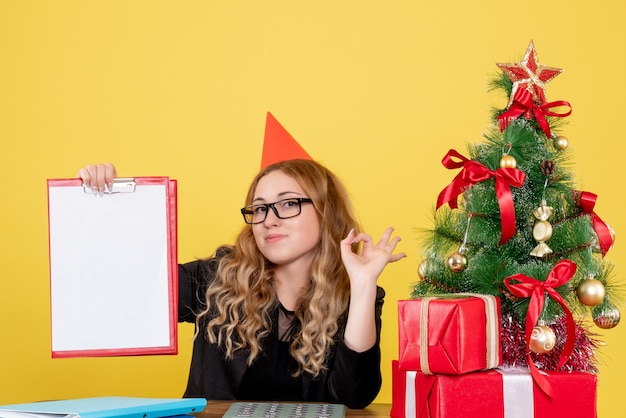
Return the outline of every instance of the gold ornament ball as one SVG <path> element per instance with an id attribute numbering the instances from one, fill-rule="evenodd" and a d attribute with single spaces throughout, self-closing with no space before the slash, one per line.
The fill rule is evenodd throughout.
<path id="1" fill-rule="evenodd" d="M 421 280 L 423 280 L 427 277 L 426 276 L 428 269 L 428 260 L 423 260 L 418 266 L 418 275 Z"/>
<path id="2" fill-rule="evenodd" d="M 556 148 L 562 151 L 568 148 L 569 144 L 568 140 L 566 137 L 562 136 L 557 136 L 554 140 L 554 144 Z"/>
<path id="3" fill-rule="evenodd" d="M 514 157 L 509 155 L 503 155 L 501 158 L 500 163 L 500 167 L 503 168 L 516 168 L 516 161 Z"/>
<path id="4" fill-rule="evenodd" d="M 556 337 L 552 329 L 547 326 L 543 325 L 538 325 L 533 328 L 530 339 L 529 346 L 530 350 L 538 354 L 544 354 L 550 352 L 554 347 L 556 343 Z"/>
<path id="5" fill-rule="evenodd" d="M 621 314 L 618 308 L 608 300 L 605 300 L 605 302 L 595 307 L 592 312 L 592 317 L 595 324 L 600 328 L 605 329 L 609 329 L 613 328 L 619 324 L 621 318 Z"/>
<path id="6" fill-rule="evenodd" d="M 552 225 L 548 222 L 544 220 L 539 220 L 535 225 L 533 229 L 533 235 L 534 239 L 538 242 L 543 242 L 547 241 L 551 238 L 553 230 L 552 229 Z"/>
<path id="7" fill-rule="evenodd" d="M 605 297 L 605 288 L 602 282 L 596 279 L 591 278 L 587 278 L 582 280 L 579 284 L 577 288 L 577 294 L 579 301 L 583 304 L 587 306 L 595 306 L 601 304 Z"/>
<path id="8" fill-rule="evenodd" d="M 467 266 L 467 258 L 462 253 L 458 252 L 453 252 L 448 258 L 447 262 L 450 269 L 455 272 L 461 272 L 465 270 Z"/>

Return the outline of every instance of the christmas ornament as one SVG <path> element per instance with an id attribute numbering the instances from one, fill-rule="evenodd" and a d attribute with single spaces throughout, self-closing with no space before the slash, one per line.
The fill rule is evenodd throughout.
<path id="1" fill-rule="evenodd" d="M 466 225 L 466 229 L 464 234 L 463 241 L 459 250 L 451 254 L 448 258 L 447 262 L 448 266 L 452 271 L 457 272 L 463 272 L 467 267 L 467 259 L 465 253 L 467 249 L 466 245 L 467 241 L 470 223 L 472 217 L 472 213 L 468 213 L 468 220 Z"/>
<path id="2" fill-rule="evenodd" d="M 557 262 L 543 281 L 518 273 L 504 279 L 504 284 L 515 297 L 530 298 L 525 323 L 525 335 L 527 344 L 530 349 L 532 330 L 537 324 L 541 326 L 540 319 L 542 312 L 545 308 L 548 300 L 558 303 L 562 309 L 567 323 L 566 335 L 563 347 L 560 353 L 557 369 L 562 367 L 566 364 L 573 352 L 576 344 L 576 324 L 568 305 L 556 289 L 566 284 L 576 273 L 577 267 L 575 263 L 566 259 Z M 528 357 L 528 363 L 533 379 L 545 394 L 552 394 L 550 382 L 540 373 L 529 352 Z M 540 345 L 533 343 L 533 347 L 537 350 Z M 537 343 L 541 340 L 536 336 Z M 548 342 L 548 337 L 544 340 Z"/>
<path id="3" fill-rule="evenodd" d="M 530 255 L 537 257 L 542 257 L 553 252 L 552 250 L 545 242 L 551 238 L 552 234 L 552 225 L 546 220 L 553 214 L 553 208 L 547 205 L 546 201 L 542 199 L 540 207 L 534 210 L 533 214 L 538 221 L 536 223 L 533 229 L 533 237 L 539 244 L 531 251 Z"/>
<path id="4" fill-rule="evenodd" d="M 454 272 L 463 272 L 467 267 L 468 261 L 463 252 L 460 250 L 454 252 L 448 257 L 447 262 L 449 268 Z"/>
<path id="5" fill-rule="evenodd" d="M 536 241 L 541 242 L 547 241 L 551 238 L 552 234 L 552 225 L 548 222 L 544 220 L 539 220 L 535 225 L 533 229 L 533 236 Z"/>
<path id="6" fill-rule="evenodd" d="M 552 138 L 550 127 L 547 117 L 568 117 L 571 113 L 571 105 L 565 101 L 546 102 L 545 91 L 545 84 L 560 73 L 562 69 L 543 66 L 538 63 L 532 40 L 521 63 L 505 64 L 497 64 L 509 78 L 513 82 L 512 89 L 506 111 L 498 115 L 498 124 L 502 133 L 512 121 L 520 117 L 530 120 L 534 118 L 547 138 Z M 568 106 L 569 110 L 559 113 L 552 109 Z"/>
<path id="7" fill-rule="evenodd" d="M 594 357 L 599 353 L 602 342 L 595 338 L 598 334 L 592 331 L 587 321 L 577 320 L 575 332 L 576 349 L 574 350 L 567 363 L 567 370 L 594 374 L 598 372 L 597 363 Z M 524 323 L 519 321 L 514 315 L 503 313 L 502 320 L 501 344 L 503 357 L 502 364 L 507 366 L 524 365 L 529 351 L 525 336 Z M 543 370 L 557 370 L 562 344 L 562 338 L 557 338 L 556 345 L 552 351 L 541 356 L 541 365 Z M 566 321 L 564 317 L 556 317 L 549 325 L 557 337 L 566 334 Z"/>
<path id="8" fill-rule="evenodd" d="M 564 70 L 545 66 L 539 64 L 537 55 L 535 51 L 533 41 L 531 40 L 524 56 L 520 63 L 497 63 L 496 65 L 501 68 L 513 83 L 510 99 L 507 107 L 510 107 L 518 89 L 527 89 L 532 95 L 533 101 L 541 105 L 546 104 L 545 85 Z"/>
<path id="9" fill-rule="evenodd" d="M 515 169 L 516 167 L 516 161 L 514 157 L 510 155 L 506 154 L 505 153 L 500 160 L 500 167 L 503 168 L 511 168 Z"/>
<path id="10" fill-rule="evenodd" d="M 605 329 L 609 329 L 613 328 L 618 325 L 620 320 L 621 316 L 619 309 L 606 298 L 604 302 L 595 307 L 592 311 L 592 317 L 595 324 L 600 328 Z"/>
<path id="11" fill-rule="evenodd" d="M 512 148 L 512 144 L 506 144 L 508 148 L 505 152 L 503 149 L 503 154 L 500 160 L 500 167 L 504 169 L 508 168 L 512 168 L 515 169 L 516 167 L 516 161 L 514 157 L 510 155 L 509 154 Z"/>
<path id="12" fill-rule="evenodd" d="M 438 196 L 436 209 L 447 203 L 452 210 L 458 208 L 458 197 L 475 184 L 482 182 L 491 178 L 495 179 L 495 186 L 496 196 L 500 210 L 502 230 L 501 234 L 500 245 L 505 244 L 516 232 L 515 217 L 515 210 L 512 193 L 509 187 L 520 187 L 524 184 L 526 176 L 523 171 L 516 169 L 498 169 L 493 171 L 477 161 L 468 159 L 455 150 L 450 150 L 442 160 L 442 164 L 449 169 L 463 168 L 461 172 L 453 179 L 452 183 L 445 187 Z M 461 161 L 454 161 L 455 157 Z"/>
<path id="13" fill-rule="evenodd" d="M 554 139 L 554 144 L 557 149 L 563 151 L 567 149 L 569 145 L 568 139 L 566 137 L 562 136 L 556 136 Z"/>
<path id="14" fill-rule="evenodd" d="M 589 274 L 586 278 L 581 281 L 578 286 L 576 291 L 579 301 L 583 304 L 587 306 L 595 306 L 601 304 L 605 297 L 605 288 L 602 282 L 594 278 L 594 274 Z"/>
<path id="15" fill-rule="evenodd" d="M 426 277 L 427 272 L 428 268 L 428 260 L 426 259 L 422 261 L 421 261 L 419 265 L 418 266 L 418 275 L 421 280 L 424 280 Z"/>
<path id="16" fill-rule="evenodd" d="M 556 337 L 553 331 L 550 327 L 543 325 L 539 325 L 534 327 L 531 333 L 529 344 L 529 349 L 533 352 L 539 354 L 544 354 L 550 352 L 554 347 L 556 343 Z"/>
<path id="17" fill-rule="evenodd" d="M 540 163 L 540 170 L 543 175 L 548 178 L 552 176 L 553 176 L 556 171 L 556 164 L 551 160 L 545 160 Z M 545 184 L 544 186 L 544 191 L 545 189 Z M 547 181 L 546 184 L 547 186 Z"/>

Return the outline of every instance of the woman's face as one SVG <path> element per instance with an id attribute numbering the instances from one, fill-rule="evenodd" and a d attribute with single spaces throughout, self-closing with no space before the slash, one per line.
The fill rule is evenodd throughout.
<path id="1" fill-rule="evenodd" d="M 269 209 L 265 221 L 252 225 L 253 234 L 257 245 L 262 254 L 271 262 L 278 266 L 291 266 L 309 269 L 311 265 L 316 248 L 319 243 L 321 231 L 319 218 L 312 203 L 301 203 L 301 213 L 297 216 L 285 219 L 278 218 L 272 209 Z M 260 179 L 256 188 L 252 204 L 267 204 L 290 198 L 308 198 L 296 180 L 279 170 L 269 173 Z"/>

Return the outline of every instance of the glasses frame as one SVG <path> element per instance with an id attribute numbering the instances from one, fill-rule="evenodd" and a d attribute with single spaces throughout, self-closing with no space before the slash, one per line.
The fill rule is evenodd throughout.
<path id="1" fill-rule="evenodd" d="M 302 203 L 313 203 L 313 200 L 309 198 L 295 197 L 292 198 L 287 198 L 276 201 L 271 203 L 267 203 L 250 205 L 244 207 L 240 210 L 244 219 L 245 223 L 252 225 L 259 224 L 265 222 L 269 213 L 270 207 L 278 219 L 287 219 L 295 217 L 300 215 L 302 211 Z M 278 211 L 275 205 L 286 201 L 297 201 L 298 203 L 299 210 L 297 214 L 285 217 L 281 216 Z M 262 220 L 255 222 L 249 222 L 245 215 L 254 215 L 252 209 L 255 207 L 266 207 L 265 215 Z"/>

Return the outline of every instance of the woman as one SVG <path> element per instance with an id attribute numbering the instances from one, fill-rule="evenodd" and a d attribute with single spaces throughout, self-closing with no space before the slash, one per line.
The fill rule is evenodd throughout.
<path id="1" fill-rule="evenodd" d="M 186 396 L 213 399 L 337 402 L 352 408 L 362 408 L 373 402 L 381 386 L 379 343 L 384 292 L 375 282 L 387 264 L 405 257 L 405 253 L 394 253 L 399 237 L 391 238 L 393 228 L 388 228 L 376 244 L 369 235 L 360 232 L 345 189 L 335 175 L 318 163 L 308 160 L 288 160 L 268 166 L 257 175 L 250 186 L 242 213 L 246 223 L 233 246 L 221 246 L 212 258 L 179 265 L 179 321 L 196 322 L 196 332 Z M 116 175 L 115 166 L 109 165 L 87 166 L 79 171 L 79 178 L 96 193 L 102 193 Z"/>

